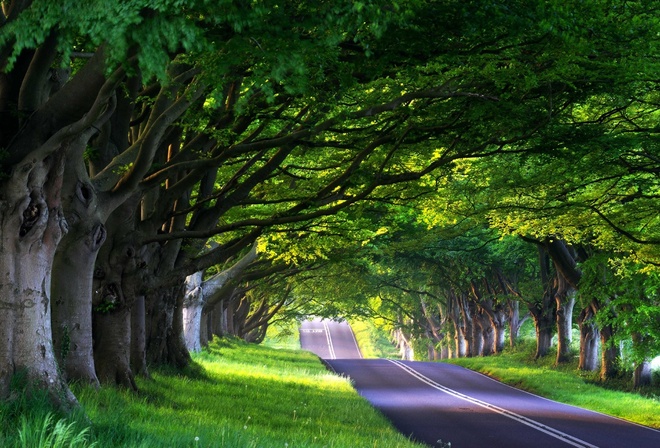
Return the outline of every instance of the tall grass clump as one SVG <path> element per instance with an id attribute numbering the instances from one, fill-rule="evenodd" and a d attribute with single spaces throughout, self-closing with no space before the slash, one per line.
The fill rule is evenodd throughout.
<path id="1" fill-rule="evenodd" d="M 78 429 L 76 422 L 69 422 L 63 418 L 57 419 L 53 413 L 48 413 L 42 418 L 30 418 L 25 415 L 21 417 L 21 424 L 18 433 L 18 447 L 23 448 L 91 448 L 97 445 L 89 441 L 90 429 L 89 427 Z"/>
<path id="2" fill-rule="evenodd" d="M 30 386 L 26 375 L 19 371 L 11 379 L 8 398 L 0 402 L 0 446 L 4 448 L 71 448 L 94 447 L 89 421 L 78 411 L 65 416 L 62 410 L 52 404 L 47 393 L 43 391 L 34 389 Z"/>

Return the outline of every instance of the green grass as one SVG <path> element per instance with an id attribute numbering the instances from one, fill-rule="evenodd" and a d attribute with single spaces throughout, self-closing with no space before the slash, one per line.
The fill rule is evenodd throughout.
<path id="1" fill-rule="evenodd" d="M 233 341 L 216 340 L 208 350 L 194 357 L 195 364 L 185 372 L 162 370 L 154 371 L 150 380 L 139 380 L 140 393 L 136 394 L 111 388 L 98 390 L 76 387 L 75 392 L 92 424 L 88 440 L 96 443 L 96 447 L 346 447 L 417 447 L 395 431 L 384 418 L 354 391 L 347 380 L 329 373 L 314 355 L 302 351 L 280 350 Z M 18 430 L 21 416 L 18 407 L 11 412 L 8 405 L 0 409 L 0 447 L 19 447 Z M 23 410 L 31 427 L 40 427 L 46 415 L 46 407 L 38 412 L 32 403 L 25 402 Z M 74 436 L 89 426 L 82 415 L 75 415 L 60 425 L 72 423 L 71 432 Z"/>
<path id="2" fill-rule="evenodd" d="M 380 327 L 377 327 L 372 321 L 364 320 L 353 320 L 349 322 L 354 333 L 360 349 L 364 358 L 398 358 L 399 354 L 397 350 L 393 345 L 389 339 L 387 332 Z"/>
<path id="3" fill-rule="evenodd" d="M 576 361 L 555 368 L 553 355 L 537 361 L 533 360 L 533 344 L 526 343 L 514 350 L 506 350 L 502 354 L 488 357 L 453 359 L 443 361 L 460 365 L 485 374 L 513 386 L 545 397 L 557 401 L 589 409 L 618 417 L 644 425 L 660 429 L 660 397 L 651 389 L 641 393 L 616 390 L 624 387 L 621 383 L 599 384 L 596 373 L 579 373 Z"/>
<path id="4" fill-rule="evenodd" d="M 287 322 L 269 326 L 265 339 L 262 344 L 265 346 L 277 349 L 282 349 L 297 350 L 301 348 L 300 343 L 299 330 L 299 326 L 298 322 L 292 321 L 285 321 Z"/>

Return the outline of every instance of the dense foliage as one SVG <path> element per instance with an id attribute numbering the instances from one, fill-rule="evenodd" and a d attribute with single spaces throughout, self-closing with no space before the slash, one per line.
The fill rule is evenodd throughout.
<path id="1" fill-rule="evenodd" d="M 536 358 L 548 355 L 556 332 L 558 364 L 568 359 L 574 319 L 581 329 L 581 368 L 595 369 L 599 352 L 603 379 L 633 367 L 642 382 L 648 359 L 658 353 L 658 251 L 657 56 L 660 27 L 652 1 L 411 1 L 389 2 L 202 1 L 60 2 L 13 0 L 3 2 L 0 18 L 0 288 L 0 397 L 10 398 L 12 379 L 18 373 L 51 392 L 51 399 L 67 407 L 76 403 L 65 382 L 110 383 L 136 389 L 135 375 L 148 375 L 148 365 L 169 364 L 181 369 L 213 334 L 233 335 L 259 343 L 272 323 L 311 314 L 376 316 L 396 331 L 402 344 L 425 346 L 430 356 L 484 355 L 502 350 L 507 332 L 512 344 L 522 321 L 532 318 L 537 334 Z M 620 342 L 632 347 L 622 357 Z"/>

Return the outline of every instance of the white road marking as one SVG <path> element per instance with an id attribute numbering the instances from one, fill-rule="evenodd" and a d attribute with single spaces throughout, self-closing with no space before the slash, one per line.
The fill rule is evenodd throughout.
<path id="1" fill-rule="evenodd" d="M 361 353 L 361 351 L 358 345 L 358 343 L 356 339 L 355 334 L 350 326 L 349 325 L 349 330 L 351 333 L 358 355 L 359 359 L 362 359 L 363 357 Z"/>
<path id="2" fill-rule="evenodd" d="M 418 379 L 424 383 L 440 391 L 452 396 L 482 407 L 512 419 L 558 439 L 572 446 L 583 448 L 598 448 L 597 446 L 548 426 L 519 414 L 483 401 L 479 400 L 446 387 L 436 382 L 408 366 L 397 360 L 388 360 L 402 369 L 412 376 Z"/>
<path id="3" fill-rule="evenodd" d="M 515 390 L 519 392 L 533 396 L 538 399 L 544 400 L 552 403 L 556 403 L 560 404 L 564 406 L 569 406 L 574 408 L 583 410 L 584 409 L 574 405 L 563 403 L 526 391 L 504 383 L 497 380 L 487 375 L 476 371 L 472 372 L 479 375 L 484 378 L 494 382 L 498 384 Z M 628 420 L 615 416 L 592 410 L 588 410 L 588 411 L 602 416 L 608 418 L 621 422 L 639 427 L 651 431 L 660 433 L 660 430 L 658 429 L 647 426 Z"/>
<path id="4" fill-rule="evenodd" d="M 336 359 L 336 356 L 332 340 L 327 322 L 323 319 L 323 325 L 326 333 L 326 337 L 329 349 L 330 359 Z"/>

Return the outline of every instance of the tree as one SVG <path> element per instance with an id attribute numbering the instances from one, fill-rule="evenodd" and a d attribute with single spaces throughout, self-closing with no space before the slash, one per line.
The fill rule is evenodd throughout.
<path id="1" fill-rule="evenodd" d="M 106 224 L 115 211 L 114 223 L 125 223 L 133 205 L 141 200 L 145 175 L 154 174 L 153 163 L 159 160 L 180 127 L 174 125 L 186 112 L 217 96 L 245 70 L 251 69 L 252 90 L 273 98 L 267 87 L 270 79 L 294 93 L 317 74 L 301 71 L 305 55 L 314 55 L 314 66 L 323 68 L 323 57 L 336 58 L 336 53 L 315 50 L 335 46 L 340 35 L 370 28 L 376 31 L 387 14 L 363 4 L 359 15 L 351 4 L 335 5 L 324 14 L 284 2 L 276 15 L 266 2 L 247 9 L 226 3 L 207 7 L 203 2 L 187 4 L 183 14 L 177 2 L 134 2 L 127 6 L 97 2 L 82 8 L 68 1 L 55 7 L 44 1 L 3 3 L 0 41 L 2 138 L 2 246 L 16 248 L 2 253 L 3 301 L 12 312 L 3 317 L 3 369 L 0 381 L 3 397 L 7 394 L 10 377 L 23 368 L 34 382 L 53 390 L 53 397 L 70 396 L 60 378 L 54 354 L 62 355 L 69 378 L 97 382 L 91 350 L 91 299 L 94 259 L 104 240 L 113 242 L 102 265 L 132 258 L 138 249 L 132 240 Z M 130 304 L 133 300 L 107 279 L 123 277 L 119 268 L 112 272 L 96 270 L 96 280 L 99 284 L 97 307 L 109 311 L 116 303 Z M 50 322 L 51 272 L 58 274 L 54 286 L 56 350 L 52 347 Z M 292 60 L 283 60 L 273 56 L 286 45 Z M 54 262 L 55 253 L 68 226 L 70 234 Z M 290 33 L 292 11 L 300 20 L 294 33 Z M 71 272 L 80 270 L 80 283 L 72 286 Z M 262 36 L 268 36 L 269 52 L 263 52 Z M 309 29 L 325 37 L 310 40 Z M 62 77 L 68 69 L 74 73 L 68 82 Z M 207 86 L 218 80 L 219 91 Z M 96 319 L 100 328 L 106 319 Z M 32 266 L 28 273 L 20 266 Z M 89 169 L 83 165 L 89 157 Z M 109 350 L 117 344 L 105 344 Z"/>

